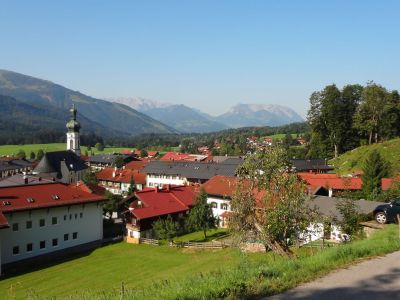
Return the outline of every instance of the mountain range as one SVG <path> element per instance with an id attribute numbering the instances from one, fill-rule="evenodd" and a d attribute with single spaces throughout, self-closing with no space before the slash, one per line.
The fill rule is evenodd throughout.
<path id="1" fill-rule="evenodd" d="M 204 132 L 217 131 L 229 128 L 233 128 L 257 126 L 278 126 L 298 122 L 302 122 L 305 120 L 293 110 L 285 106 L 273 104 L 239 104 L 234 106 L 227 112 L 218 116 L 213 116 L 182 104 L 175 104 L 165 103 L 138 97 L 126 97 L 122 98 L 113 98 L 108 100 L 127 105 L 159 121 L 172 127 L 181 132 Z"/>
<path id="2" fill-rule="evenodd" d="M 82 133 L 93 133 L 105 137 L 133 136 L 148 133 L 174 133 L 209 132 L 232 128 L 255 126 L 274 126 L 303 121 L 301 117 L 290 108 L 278 105 L 239 104 L 231 108 L 228 112 L 218 116 L 212 116 L 182 104 L 164 103 L 143 98 L 117 98 L 104 100 L 88 96 L 55 83 L 14 72 L 0 69 L 0 95 L 6 96 L 0 98 L 1 103 L 0 118 L 4 124 L 3 129 L 14 126 L 27 129 L 38 128 L 65 130 L 65 124 L 69 117 L 68 110 L 74 102 L 77 107 L 79 120 L 82 124 Z"/>
<path id="3" fill-rule="evenodd" d="M 145 133 L 177 133 L 178 131 L 126 105 L 94 98 L 83 94 L 77 91 L 74 91 L 52 82 L 5 70 L 0 70 L 0 95 L 10 96 L 7 101 L 9 109 L 19 108 L 21 117 L 10 121 L 11 122 L 28 122 L 26 116 L 35 111 L 38 116 L 46 114 L 46 123 L 50 128 L 57 127 L 65 129 L 65 124 L 69 117 L 68 110 L 72 105 L 72 102 L 76 104 L 80 116 L 79 121 L 83 123 L 82 130 L 86 132 L 101 133 L 102 136 L 132 136 Z M 8 118 L 6 109 L 0 109 L 0 118 Z"/>

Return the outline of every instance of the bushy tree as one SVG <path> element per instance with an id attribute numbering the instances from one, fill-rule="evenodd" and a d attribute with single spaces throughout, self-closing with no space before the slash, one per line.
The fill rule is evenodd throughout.
<path id="1" fill-rule="evenodd" d="M 381 192 L 381 179 L 388 176 L 390 172 L 390 167 L 388 163 L 383 159 L 378 151 L 374 150 L 369 155 L 364 164 L 363 171 L 362 179 L 363 185 L 363 193 L 368 199 L 372 199 L 376 196 Z"/>
<path id="2" fill-rule="evenodd" d="M 30 159 L 33 160 L 34 160 L 36 156 L 34 152 L 32 150 L 30 153 Z"/>
<path id="3" fill-rule="evenodd" d="M 104 148 L 103 144 L 98 142 L 98 143 L 95 144 L 95 147 L 97 151 L 103 151 L 104 149 Z"/>
<path id="4" fill-rule="evenodd" d="M 148 156 L 148 152 L 144 149 L 143 148 L 140 152 L 140 157 L 142 157 L 143 158 Z"/>
<path id="5" fill-rule="evenodd" d="M 207 195 L 204 189 L 201 189 L 199 193 L 196 198 L 194 207 L 190 210 L 186 225 L 189 230 L 202 230 L 204 234 L 205 240 L 207 236 L 207 230 L 216 228 L 218 223 L 218 219 L 213 216 L 212 208 L 207 202 Z"/>
<path id="6" fill-rule="evenodd" d="M 123 168 L 121 167 L 125 164 L 123 156 L 119 155 L 115 157 L 113 165 L 118 168 Z"/>
<path id="7" fill-rule="evenodd" d="M 44 155 L 44 151 L 41 149 L 39 149 L 36 156 L 37 160 L 41 160 L 42 159 Z"/>
<path id="8" fill-rule="evenodd" d="M 300 233 L 305 232 L 313 218 L 314 214 L 307 203 L 308 199 L 305 187 L 298 179 L 290 166 L 285 149 L 280 146 L 273 146 L 266 151 L 255 154 L 247 158 L 238 171 L 239 177 L 239 183 L 231 202 L 232 210 L 232 216 L 230 222 L 230 227 L 233 232 L 241 241 L 256 240 L 262 241 L 266 247 L 281 255 L 291 255 L 290 246 L 300 239 Z"/>
<path id="9" fill-rule="evenodd" d="M 159 219 L 153 223 L 153 229 L 157 238 L 159 239 L 172 241 L 171 240 L 177 235 L 179 228 L 179 224 L 172 219 L 172 218 L 169 214 L 166 219 Z"/>
<path id="10" fill-rule="evenodd" d="M 336 204 L 336 207 L 340 213 L 342 217 L 342 219 L 339 223 L 341 230 L 345 233 L 349 235 L 353 235 L 359 233 L 361 227 L 359 224 L 359 214 L 355 203 L 354 200 L 350 199 L 339 199 Z"/>
<path id="11" fill-rule="evenodd" d="M 26 158 L 26 154 L 24 150 L 21 149 L 17 152 L 16 157 L 20 159 L 24 159 Z"/>
<path id="12" fill-rule="evenodd" d="M 96 185 L 98 182 L 97 178 L 95 173 L 91 172 L 90 169 L 87 169 L 83 177 L 83 182 L 88 185 Z"/>
<path id="13" fill-rule="evenodd" d="M 113 212 L 118 212 L 119 206 L 122 200 L 122 196 L 120 195 L 113 194 L 107 191 L 105 195 L 107 200 L 104 204 L 103 207 L 103 213 L 105 216 L 107 215 L 111 218 Z"/>
<path id="14" fill-rule="evenodd" d="M 131 176 L 130 181 L 130 183 L 128 191 L 128 196 L 133 194 L 135 192 L 136 188 L 135 182 L 133 176 Z"/>

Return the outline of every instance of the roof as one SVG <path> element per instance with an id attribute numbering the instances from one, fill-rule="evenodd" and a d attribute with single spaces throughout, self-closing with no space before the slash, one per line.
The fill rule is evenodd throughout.
<path id="1" fill-rule="evenodd" d="M 207 156 L 206 155 L 190 154 L 175 152 L 168 152 L 159 160 L 164 161 L 201 161 L 207 158 Z"/>
<path id="2" fill-rule="evenodd" d="M 362 178 L 346 177 L 340 177 L 335 174 L 324 174 L 302 173 L 298 173 L 298 175 L 307 185 L 310 189 L 312 191 L 316 190 L 317 188 L 322 187 L 329 189 L 330 188 L 334 190 L 362 190 Z"/>
<path id="3" fill-rule="evenodd" d="M 183 186 L 179 186 L 161 190 L 151 189 L 153 190 L 148 189 L 143 191 L 139 191 L 134 194 L 141 203 L 140 207 L 137 200 L 130 205 L 130 212 L 139 220 L 157 217 L 160 216 L 177 213 L 186 211 L 194 204 L 196 196 L 196 192 L 193 187 Z"/>
<path id="4" fill-rule="evenodd" d="M 92 163 L 111 164 L 113 164 L 116 158 L 120 156 L 122 156 L 124 160 L 124 162 L 128 162 L 134 159 L 131 155 L 123 154 L 99 154 L 91 156 L 90 157 L 88 161 Z"/>
<path id="5" fill-rule="evenodd" d="M 76 204 L 89 203 L 103 201 L 104 197 L 89 192 L 84 190 L 78 186 L 74 185 L 66 185 L 59 183 L 54 183 L 50 184 L 46 184 L 12 187 L 6 187 L 0 188 L 0 212 L 4 214 L 4 213 L 45 208 L 63 206 Z"/>
<path id="6" fill-rule="evenodd" d="M 9 227 L 9 226 L 8 222 L 6 218 L 0 210 L 0 229 Z"/>
<path id="7" fill-rule="evenodd" d="M 5 179 L 0 180 L 0 187 L 15 186 L 27 185 L 46 184 L 55 182 L 53 180 L 44 178 L 39 176 L 31 175 L 30 175 L 17 174 L 12 176 L 4 178 Z"/>
<path id="8" fill-rule="evenodd" d="M 115 169 L 110 167 L 104 169 L 97 173 L 96 172 L 96 177 L 100 180 L 119 182 L 130 183 L 132 177 L 136 184 L 146 184 L 146 178 L 147 174 L 146 173 L 142 173 L 137 170 L 127 169 Z"/>
<path id="9" fill-rule="evenodd" d="M 205 183 L 204 182 L 203 187 L 207 194 L 231 198 L 234 192 L 238 182 L 238 178 L 237 177 L 229 176 L 224 176 L 218 175 L 213 177 Z"/>
<path id="10" fill-rule="evenodd" d="M 381 181 L 381 188 L 383 191 L 388 190 L 394 185 L 392 184 L 399 184 L 400 182 L 400 176 L 395 177 L 397 178 L 382 178 Z"/>
<path id="11" fill-rule="evenodd" d="M 342 221 L 342 217 L 336 206 L 337 202 L 342 198 L 329 197 L 325 196 L 317 196 L 309 201 L 309 206 L 312 208 L 316 208 L 319 212 L 321 214 L 325 216 L 334 218 L 338 221 Z M 356 208 L 359 213 L 368 214 L 372 212 L 377 206 L 382 204 L 382 202 L 371 201 L 363 200 L 355 200 Z"/>
<path id="12" fill-rule="evenodd" d="M 68 150 L 69 151 L 61 151 L 49 152 L 45 153 L 39 164 L 35 167 L 34 172 L 39 174 L 44 173 L 55 173 L 58 178 L 62 178 L 61 165 L 64 162 L 69 171 L 75 171 L 75 172 L 83 170 L 87 168 L 83 160 L 72 151 Z"/>
<path id="13" fill-rule="evenodd" d="M 292 162 L 293 166 L 298 172 L 310 170 L 326 170 L 324 171 L 334 170 L 334 167 L 328 164 L 327 160 L 323 159 L 292 159 Z"/>
<path id="14" fill-rule="evenodd" d="M 239 165 L 239 161 L 233 161 L 218 163 L 211 163 L 180 161 L 181 162 L 163 161 L 151 161 L 141 170 L 144 172 L 154 174 L 177 175 L 187 178 L 192 179 L 196 179 L 207 180 L 216 175 L 232 176 L 236 176 L 236 170 Z"/>
<path id="15" fill-rule="evenodd" d="M 25 159 L 0 159 L 0 172 L 3 171 L 14 170 L 24 168 L 33 167 L 35 163 L 27 160 Z"/>
<path id="16" fill-rule="evenodd" d="M 150 160 L 148 159 L 143 159 L 136 161 L 132 161 L 126 164 L 125 167 L 127 169 L 140 170 L 148 164 Z"/>

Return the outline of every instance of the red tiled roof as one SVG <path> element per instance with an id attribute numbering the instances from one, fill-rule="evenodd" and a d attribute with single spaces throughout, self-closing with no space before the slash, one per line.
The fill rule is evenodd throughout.
<path id="1" fill-rule="evenodd" d="M 125 149 L 121 151 L 120 152 L 120 153 L 126 155 L 130 155 L 134 153 L 134 151 L 133 150 Z"/>
<path id="2" fill-rule="evenodd" d="M 146 166 L 150 161 L 150 159 L 145 159 L 147 158 L 136 161 L 132 161 L 126 164 L 125 167 L 126 169 L 139 170 Z"/>
<path id="3" fill-rule="evenodd" d="M 130 183 L 131 179 L 132 176 L 134 181 L 137 184 L 146 184 L 146 178 L 147 174 L 146 173 L 142 173 L 137 170 L 127 169 L 119 169 L 115 170 L 114 168 L 106 168 L 97 173 L 96 176 L 99 180 L 118 182 Z M 115 177 L 113 176 L 115 172 Z"/>
<path id="4" fill-rule="evenodd" d="M 196 196 L 196 194 L 193 187 L 183 186 L 176 187 L 172 187 L 169 189 L 155 190 L 155 189 L 136 192 L 135 195 L 142 203 L 142 207 L 137 207 L 137 201 L 131 204 L 131 213 L 138 219 L 144 219 L 176 213 L 183 212 L 189 210 L 189 206 L 193 206 Z"/>
<path id="5" fill-rule="evenodd" d="M 362 182 L 361 178 L 347 177 L 340 177 L 335 174 L 298 173 L 299 178 L 303 180 L 311 190 L 315 190 L 319 187 L 330 188 L 336 190 L 347 190 L 345 189 L 354 190 L 362 190 Z"/>
<path id="6" fill-rule="evenodd" d="M 159 152 L 158 151 L 154 151 L 148 150 L 150 151 L 147 151 L 149 158 L 150 156 L 153 157 L 155 156 L 158 155 Z"/>
<path id="7" fill-rule="evenodd" d="M 88 185 L 86 184 L 82 181 L 78 181 L 77 183 L 69 185 L 74 188 L 78 188 L 85 192 L 95 194 L 101 196 L 103 196 L 105 193 L 106 189 L 97 185 L 98 184 L 92 184 Z"/>
<path id="8" fill-rule="evenodd" d="M 381 189 L 384 191 L 389 190 L 395 182 L 396 183 L 400 184 L 400 176 L 398 176 L 393 179 L 394 178 L 382 178 L 381 181 Z"/>
<path id="9" fill-rule="evenodd" d="M 5 217 L 1 211 L 0 212 L 0 229 L 9 227 L 7 219 Z"/>
<path id="10" fill-rule="evenodd" d="M 189 158 L 191 156 L 188 154 L 176 152 L 168 152 L 159 160 L 165 161 L 169 161 L 171 160 L 176 161 L 185 160 Z"/>
<path id="11" fill-rule="evenodd" d="M 103 201 L 104 197 L 83 190 L 81 187 L 77 186 L 66 185 L 59 183 L 55 183 L 51 184 L 46 184 L 25 186 L 13 187 L 5 187 L 0 189 L 0 212 L 4 213 L 9 212 L 20 211 L 44 208 L 61 206 L 77 204 Z M 27 201 L 30 198 L 34 200 L 31 202 Z M 53 199 L 55 195 L 60 199 Z M 10 206 L 6 204 L 10 202 Z"/>
<path id="12" fill-rule="evenodd" d="M 224 197 L 232 197 L 233 193 L 235 192 L 236 186 L 238 182 L 238 178 L 236 177 L 224 176 L 220 175 L 216 175 L 209 180 L 205 183 L 203 184 L 203 188 L 204 188 L 207 194 L 216 195 Z"/>

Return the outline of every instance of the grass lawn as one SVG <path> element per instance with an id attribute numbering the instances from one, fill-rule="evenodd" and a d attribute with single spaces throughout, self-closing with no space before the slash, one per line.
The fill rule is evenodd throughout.
<path id="1" fill-rule="evenodd" d="M 144 287 L 165 280 L 180 280 L 188 276 L 228 267 L 237 264 L 240 258 L 240 253 L 236 250 L 229 249 L 214 251 L 192 251 L 164 246 L 134 245 L 123 242 L 118 244 L 103 247 L 96 250 L 89 255 L 43 269 L 15 277 L 8 278 L 0 281 L 0 299 L 25 299 L 30 293 L 40 295 L 40 299 L 44 297 L 64 297 L 76 293 L 95 292 L 105 291 L 109 292 L 120 288 L 123 281 L 127 288 Z"/>
<path id="2" fill-rule="evenodd" d="M 227 229 L 219 228 L 218 229 L 207 231 L 207 237 L 208 238 L 204 239 L 204 235 L 202 231 L 199 231 L 191 233 L 174 238 L 174 241 L 179 242 L 186 242 L 190 241 L 195 242 L 206 242 L 211 241 L 219 237 L 226 235 L 228 231 Z"/>
<path id="3" fill-rule="evenodd" d="M 52 143 L 50 144 L 38 144 L 16 145 L 0 145 L 0 156 L 4 156 L 8 155 L 11 156 L 16 154 L 20 149 L 24 150 L 28 158 L 32 150 L 36 155 L 39 149 L 41 149 L 46 152 L 65 150 L 66 148 L 66 143 Z M 128 149 L 130 148 L 109 147 L 105 148 L 103 152 L 97 151 L 93 146 L 91 152 L 92 150 L 95 154 L 104 153 L 108 153 L 119 152 L 122 150 Z M 84 154 L 88 147 L 82 146 L 81 149 L 82 154 Z"/>

